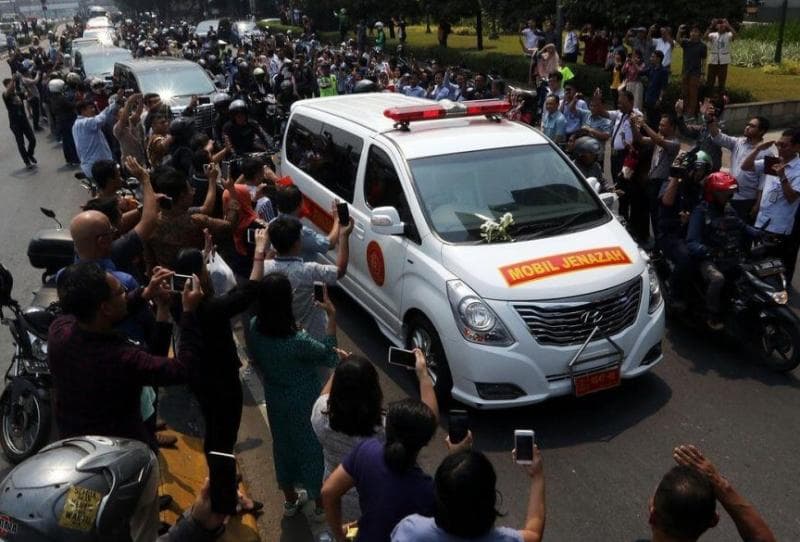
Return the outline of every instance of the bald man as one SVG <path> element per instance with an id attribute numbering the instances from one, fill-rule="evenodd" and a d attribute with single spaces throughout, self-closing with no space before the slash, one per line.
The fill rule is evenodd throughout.
<path id="1" fill-rule="evenodd" d="M 120 281 L 127 291 L 133 291 L 139 287 L 139 283 L 131 274 L 118 270 L 112 258 L 112 251 L 117 231 L 107 216 L 101 212 L 94 210 L 88 210 L 80 213 L 71 220 L 70 231 L 73 241 L 78 261 L 94 261 Z"/>

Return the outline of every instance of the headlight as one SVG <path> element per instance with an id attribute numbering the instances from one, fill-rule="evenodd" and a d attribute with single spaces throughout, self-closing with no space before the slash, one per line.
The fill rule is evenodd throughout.
<path id="1" fill-rule="evenodd" d="M 460 280 L 452 280 L 447 282 L 447 294 L 454 315 L 460 331 L 465 339 L 472 342 L 497 346 L 508 346 L 514 342 L 509 332 L 491 308 L 473 291 Z"/>
<path id="2" fill-rule="evenodd" d="M 29 332 L 28 334 L 31 346 L 32 353 L 34 357 L 38 360 L 47 362 L 47 342 L 41 339 L 37 336 Z"/>
<path id="3" fill-rule="evenodd" d="M 647 266 L 649 287 L 649 298 L 648 313 L 652 314 L 661 304 L 663 299 L 660 287 L 660 283 L 655 268 L 650 262 L 650 256 L 645 252 L 641 250 L 639 251 Z"/>

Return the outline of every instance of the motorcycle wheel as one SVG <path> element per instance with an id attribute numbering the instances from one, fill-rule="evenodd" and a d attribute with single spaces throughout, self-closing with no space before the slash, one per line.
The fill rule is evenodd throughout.
<path id="1" fill-rule="evenodd" d="M 11 405 L 11 395 L 6 393 L 0 412 L 0 444 L 7 459 L 13 464 L 19 463 L 38 452 L 46 443 L 49 437 L 52 417 L 51 405 L 48 392 L 40 388 L 34 391 L 21 393 L 16 405 Z"/>
<path id="2" fill-rule="evenodd" d="M 757 342 L 761 360 L 764 365 L 777 372 L 789 372 L 795 369 L 800 363 L 800 331 L 796 318 L 786 313 L 787 309 L 783 307 L 770 312 L 768 317 L 761 322 L 761 334 Z"/>

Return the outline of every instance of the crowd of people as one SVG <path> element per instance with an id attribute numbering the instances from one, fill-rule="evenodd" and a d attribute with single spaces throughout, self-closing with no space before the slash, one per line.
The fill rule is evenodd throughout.
<path id="1" fill-rule="evenodd" d="M 35 168 L 36 134 L 45 118 L 52 135 L 61 141 L 66 164 L 78 167 L 97 191 L 70 223 L 77 261 L 57 274 L 56 285 L 63 314 L 53 323 L 48 340 L 49 362 L 54 381 L 55 418 L 60 436 L 106 435 L 143 441 L 155 452 L 174 443 L 159 432 L 157 387 L 186 383 L 198 399 L 205 424 L 204 447 L 211 481 L 194 518 L 210 531 L 221 530 L 228 515 L 258 512 L 264 505 L 239 494 L 233 453 L 242 412 L 240 364 L 230 319 L 245 318 L 249 355 L 262 374 L 278 485 L 285 517 L 304 512 L 340 542 L 356 531 L 359 541 L 452 540 L 542 540 L 545 522 L 543 454 L 535 447 L 532 462 L 523 468 L 532 481 L 525 523 L 519 530 L 495 526 L 499 513 L 495 471 L 485 455 L 472 448 L 472 437 L 446 444 L 451 452 L 431 477 L 416 464 L 419 452 L 430 443 L 441 416 L 423 352 L 415 351 L 420 396 L 385 405 L 374 364 L 337 347 L 336 310 L 326 290 L 347 274 L 352 222 L 340 224 L 335 210 L 331 231 L 323 236 L 302 223 L 304 197 L 289 177 L 279 177 L 263 151 L 275 150 L 275 134 L 251 113 L 257 97 L 287 108 L 297 99 L 357 92 L 394 92 L 437 100 L 511 99 L 510 119 L 534 125 L 572 154 L 580 171 L 620 197 L 620 211 L 639 243 L 647 243 L 652 228 L 659 248 L 676 262 L 675 292 L 690 265 L 700 265 L 712 293 L 719 290 L 719 270 L 712 256 L 729 245 L 729 235 L 758 236 L 760 228 L 781 237 L 790 278 L 794 267 L 800 198 L 800 130 L 786 130 L 778 141 L 764 140 L 770 121 L 760 117 L 750 120 L 742 136 L 725 134 L 723 98 L 700 100 L 696 90 L 703 45 L 699 28 L 681 29 L 673 41 L 669 29 L 633 29 L 621 41 L 634 47 L 629 56 L 602 32 L 567 27 L 563 45 L 550 24 L 540 31 L 532 21 L 521 32 L 523 52 L 531 57 L 532 90 L 511 90 L 499 76 L 412 59 L 402 44 L 390 55 L 381 23 L 375 25 L 373 48 L 361 34 L 347 41 L 346 11 L 339 10 L 344 43 L 322 46 L 313 35 L 313 22 L 300 17 L 304 35 L 269 35 L 231 48 L 212 27 L 202 39 L 185 24 L 164 27 L 148 21 L 123 21 L 116 37 L 138 57 L 170 55 L 196 61 L 228 89 L 214 100 L 215 118 L 210 134 L 193 124 L 196 100 L 176 119 L 160 95 L 134 93 L 120 84 L 83 79 L 70 68 L 69 40 L 82 34 L 80 23 L 49 37 L 49 44 L 10 52 L 11 77 L 3 82 L 10 123 L 26 167 Z M 695 540 L 717 522 L 716 501 L 728 511 L 744 540 L 774 540 L 762 518 L 693 446 L 675 449 L 676 467 L 664 476 L 649 504 L 653 540 Z M 599 89 L 577 89 L 570 70 L 583 42 L 585 63 L 608 64 L 617 106 L 609 110 Z M 662 99 L 675 42 L 683 46 L 686 98 L 668 110 Z M 705 35 L 714 44 L 731 32 L 727 21 L 716 21 Z M 695 151 L 679 156 L 678 132 L 698 143 Z M 129 176 L 138 180 L 139 199 L 119 194 Z M 317 264 L 316 255 L 336 250 L 336 265 Z M 731 151 L 731 173 L 720 172 L 723 147 Z M 607 145 L 612 177 L 602 174 Z M 725 88 L 725 70 L 716 67 L 718 86 Z M 321 298 L 315 296 L 315 284 L 325 284 Z"/>

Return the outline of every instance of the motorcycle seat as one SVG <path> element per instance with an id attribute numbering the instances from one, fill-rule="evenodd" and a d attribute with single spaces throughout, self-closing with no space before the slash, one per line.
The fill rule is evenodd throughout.
<path id="1" fill-rule="evenodd" d="M 30 241 L 28 247 L 28 257 L 32 266 L 39 269 L 44 269 L 54 271 L 67 266 L 74 262 L 74 245 L 68 230 L 60 229 L 48 229 L 37 232 Z"/>
<path id="2" fill-rule="evenodd" d="M 41 310 L 46 309 L 53 304 L 58 302 L 58 295 L 57 290 L 54 285 L 49 286 L 44 286 L 37 291 L 28 310 L 36 309 Z"/>

